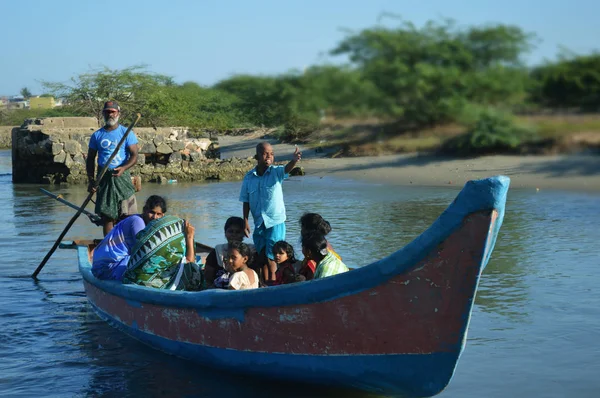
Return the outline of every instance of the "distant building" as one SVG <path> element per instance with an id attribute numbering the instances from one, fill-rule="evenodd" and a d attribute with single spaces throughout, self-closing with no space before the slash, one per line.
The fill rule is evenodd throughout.
<path id="1" fill-rule="evenodd" d="M 54 97 L 32 97 L 29 99 L 29 103 L 30 109 L 51 109 L 55 107 L 56 103 Z"/>
<path id="2" fill-rule="evenodd" d="M 13 97 L 8 99 L 7 109 L 29 109 L 29 101 L 24 99 L 23 97 Z"/>

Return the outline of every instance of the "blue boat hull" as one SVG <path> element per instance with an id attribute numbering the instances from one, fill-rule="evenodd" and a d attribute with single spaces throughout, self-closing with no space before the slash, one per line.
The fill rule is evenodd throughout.
<path id="1" fill-rule="evenodd" d="M 377 262 L 341 275 L 303 283 L 239 292 L 216 290 L 197 292 L 165 291 L 95 279 L 90 271 L 88 247 L 78 246 L 79 264 L 88 298 L 100 317 L 131 336 L 157 349 L 213 367 L 290 380 L 300 380 L 391 395 L 432 396 L 442 391 L 449 384 L 465 344 L 471 311 L 481 273 L 490 257 L 502 221 L 509 180 L 505 176 L 469 182 L 450 206 L 429 229 L 403 249 Z"/>

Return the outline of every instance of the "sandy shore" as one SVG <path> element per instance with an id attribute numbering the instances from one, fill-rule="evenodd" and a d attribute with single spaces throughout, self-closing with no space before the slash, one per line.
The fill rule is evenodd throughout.
<path id="1" fill-rule="evenodd" d="M 511 187 L 516 188 L 594 191 L 600 191 L 600 156 L 490 156 L 467 160 L 443 159 L 436 157 L 424 157 L 416 155 L 395 155 L 378 157 L 330 159 L 307 159 L 302 165 L 308 175 L 322 176 L 326 175 L 365 180 L 383 183 L 406 185 L 412 184 L 426 186 L 458 185 L 462 186 L 466 181 L 496 175 L 508 175 L 511 179 Z"/>
<path id="2" fill-rule="evenodd" d="M 413 154 L 354 158 L 325 158 L 320 154 L 300 148 L 303 152 L 303 160 L 300 164 L 308 175 L 323 176 L 335 176 L 390 184 L 432 186 L 457 185 L 462 186 L 466 181 L 500 174 L 510 176 L 512 188 L 600 191 L 600 155 L 528 156 L 489 156 L 472 159 L 447 159 L 430 156 L 421 156 Z M 254 154 L 256 144 L 260 142 L 260 138 L 234 137 L 220 137 L 222 157 L 248 157 Z M 277 160 L 290 159 L 295 146 L 272 141 Z"/>

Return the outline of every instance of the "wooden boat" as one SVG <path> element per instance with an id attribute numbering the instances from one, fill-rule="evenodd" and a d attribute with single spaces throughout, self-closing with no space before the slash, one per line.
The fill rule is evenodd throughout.
<path id="1" fill-rule="evenodd" d="M 127 334 L 157 349 L 213 367 L 291 380 L 310 380 L 315 383 L 362 390 L 389 395 L 432 396 L 442 391 L 449 383 L 465 345 L 470 316 L 480 276 L 491 255 L 503 217 L 509 178 L 503 176 L 468 182 L 458 196 L 429 229 L 404 248 L 372 264 L 335 276 L 309 282 L 243 291 L 211 290 L 199 292 L 166 291 L 96 279 L 91 273 L 88 246 L 81 242 L 77 245 L 79 265 L 88 299 L 99 316 Z"/>

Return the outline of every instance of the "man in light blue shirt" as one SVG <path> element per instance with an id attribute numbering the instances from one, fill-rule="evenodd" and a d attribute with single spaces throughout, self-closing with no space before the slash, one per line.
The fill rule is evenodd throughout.
<path id="1" fill-rule="evenodd" d="M 137 204 L 135 196 L 135 188 L 131 180 L 131 176 L 128 170 L 136 164 L 138 155 L 138 141 L 134 132 L 130 131 L 124 143 L 119 149 L 98 186 L 95 213 L 101 216 L 103 223 L 103 231 L 105 236 L 109 233 L 118 219 L 124 215 L 129 215 L 137 213 Z M 88 191 L 92 192 L 97 172 L 103 168 L 127 130 L 124 126 L 119 124 L 120 108 L 116 101 L 106 101 L 103 108 L 104 126 L 92 134 L 90 139 L 86 167 L 89 182 Z M 96 172 L 96 157 L 98 161 L 98 169 Z"/>
<path id="2" fill-rule="evenodd" d="M 257 145 L 255 158 L 257 162 L 257 166 L 246 174 L 243 180 L 240 195 L 240 200 L 243 204 L 243 217 L 245 221 L 245 233 L 246 237 L 250 236 L 249 214 L 252 213 L 254 224 L 253 242 L 259 255 L 258 266 L 262 269 L 263 277 L 267 284 L 275 279 L 275 273 L 277 268 L 272 251 L 272 247 L 277 241 L 285 240 L 285 228 L 286 214 L 282 188 L 282 183 L 301 158 L 301 154 L 297 146 L 293 158 L 286 166 L 273 166 L 274 154 L 272 147 L 268 142 L 263 142 Z"/>

